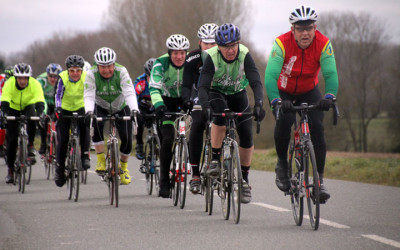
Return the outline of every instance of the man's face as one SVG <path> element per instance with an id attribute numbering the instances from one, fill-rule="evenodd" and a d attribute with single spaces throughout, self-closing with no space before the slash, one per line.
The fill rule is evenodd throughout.
<path id="1" fill-rule="evenodd" d="M 216 46 L 216 45 L 215 41 L 214 43 L 206 43 L 202 41 L 200 41 L 199 44 L 201 48 L 202 51 L 209 49 L 215 46 Z"/>
<path id="2" fill-rule="evenodd" d="M 311 44 L 315 36 L 316 25 L 313 23 L 305 26 L 299 25 L 294 24 L 291 28 L 291 30 L 299 47 L 303 49 L 304 49 L 308 48 Z"/>
<path id="3" fill-rule="evenodd" d="M 179 67 L 183 66 L 184 63 L 186 58 L 186 51 L 184 50 L 173 50 L 170 56 L 171 60 L 175 66 Z"/>
<path id="4" fill-rule="evenodd" d="M 17 82 L 18 86 L 22 89 L 26 87 L 29 81 L 29 77 L 16 77 Z"/>
<path id="5" fill-rule="evenodd" d="M 112 64 L 108 65 L 98 65 L 98 69 L 100 74 L 103 78 L 108 79 L 112 77 L 114 73 L 115 68 L 115 64 Z"/>
<path id="6" fill-rule="evenodd" d="M 218 47 L 221 52 L 221 53 L 226 60 L 231 61 L 235 59 L 237 55 L 238 51 L 239 43 L 239 41 L 235 41 L 237 42 L 230 43 L 224 46 L 220 46 L 220 44 Z"/>
<path id="7" fill-rule="evenodd" d="M 49 83 L 51 86 L 55 86 L 55 85 L 57 82 L 59 78 L 60 77 L 56 74 L 47 74 L 47 78 Z"/>
<path id="8" fill-rule="evenodd" d="M 76 82 L 80 80 L 82 73 L 82 68 L 76 67 L 72 67 L 68 69 L 68 73 L 70 78 L 74 81 Z"/>

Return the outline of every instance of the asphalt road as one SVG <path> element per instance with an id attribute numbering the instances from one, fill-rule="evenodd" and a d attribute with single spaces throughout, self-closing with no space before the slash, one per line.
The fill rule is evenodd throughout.
<path id="1" fill-rule="evenodd" d="M 223 219 L 219 199 L 214 197 L 214 213 L 210 216 L 204 212 L 204 196 L 188 193 L 185 209 L 172 206 L 172 200 L 147 195 L 143 175 L 138 171 L 139 162 L 131 157 L 129 167 L 133 180 L 132 184 L 120 187 L 120 206 L 116 208 L 108 204 L 108 191 L 105 185 L 94 172 L 95 161 L 92 161 L 92 167 L 89 173 L 87 185 L 81 185 L 79 201 L 75 202 L 67 199 L 67 187 L 57 188 L 53 181 L 44 179 L 44 169 L 40 161 L 34 166 L 31 184 L 27 186 L 24 194 L 19 194 L 16 186 L 5 184 L 6 168 L 4 161 L 0 158 L 0 249 L 240 249 L 395 249 L 400 248 L 400 188 L 333 180 L 324 181 L 332 196 L 328 202 L 321 207 L 321 224 L 318 231 L 313 231 L 306 217 L 301 227 L 295 225 L 291 212 L 289 197 L 285 197 L 275 186 L 273 172 L 250 171 L 253 199 L 252 203 L 242 206 L 240 225 L 235 225 L 232 219 L 227 221 Z"/>

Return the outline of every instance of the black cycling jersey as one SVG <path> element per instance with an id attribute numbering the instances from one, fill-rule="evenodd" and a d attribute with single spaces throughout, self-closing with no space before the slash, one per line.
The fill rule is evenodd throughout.
<path id="1" fill-rule="evenodd" d="M 194 89 L 197 93 L 198 82 L 200 74 L 203 64 L 201 56 L 202 50 L 198 49 L 191 52 L 187 55 L 186 61 L 184 65 L 183 79 L 182 90 L 181 94 L 183 102 L 189 101 L 192 96 L 192 89 Z"/>

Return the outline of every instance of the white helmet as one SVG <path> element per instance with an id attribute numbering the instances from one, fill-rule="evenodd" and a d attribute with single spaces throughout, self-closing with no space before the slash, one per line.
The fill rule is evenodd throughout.
<path id="1" fill-rule="evenodd" d="M 179 34 L 173 34 L 175 35 L 171 35 L 166 41 L 166 45 L 168 49 L 173 50 L 185 50 L 189 49 L 190 45 L 190 43 L 188 39 L 183 35 Z"/>
<path id="2" fill-rule="evenodd" d="M 19 63 L 14 66 L 14 76 L 17 77 L 31 77 L 32 75 L 32 70 L 30 65 L 25 63 Z"/>
<path id="3" fill-rule="evenodd" d="M 289 21 L 292 24 L 303 21 L 310 21 L 314 22 L 317 21 L 317 16 L 318 18 L 316 11 L 311 7 L 302 5 L 298 7 L 290 14 Z"/>
<path id="4" fill-rule="evenodd" d="M 98 49 L 94 55 L 94 59 L 97 65 L 102 65 L 104 66 L 114 64 L 116 61 L 116 54 L 114 50 L 110 48 L 106 47 L 101 47 L 103 48 Z"/>
<path id="5" fill-rule="evenodd" d="M 91 67 L 91 64 L 89 62 L 85 61 L 84 63 L 83 70 L 85 71 L 89 71 Z"/>
<path id="6" fill-rule="evenodd" d="M 197 35 L 203 42 L 208 43 L 215 43 L 215 34 L 219 26 L 214 23 L 206 23 L 199 28 Z"/>

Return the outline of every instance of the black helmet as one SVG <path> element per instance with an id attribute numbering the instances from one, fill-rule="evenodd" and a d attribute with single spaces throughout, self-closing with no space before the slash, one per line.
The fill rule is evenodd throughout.
<path id="1" fill-rule="evenodd" d="M 151 58 L 147 60 L 144 65 L 144 70 L 146 75 L 149 76 L 150 76 L 150 73 L 154 63 L 156 59 L 155 58 Z"/>
<path id="2" fill-rule="evenodd" d="M 67 69 L 71 67 L 76 67 L 83 68 L 85 61 L 83 57 L 78 55 L 71 55 L 67 57 L 65 62 Z"/>

